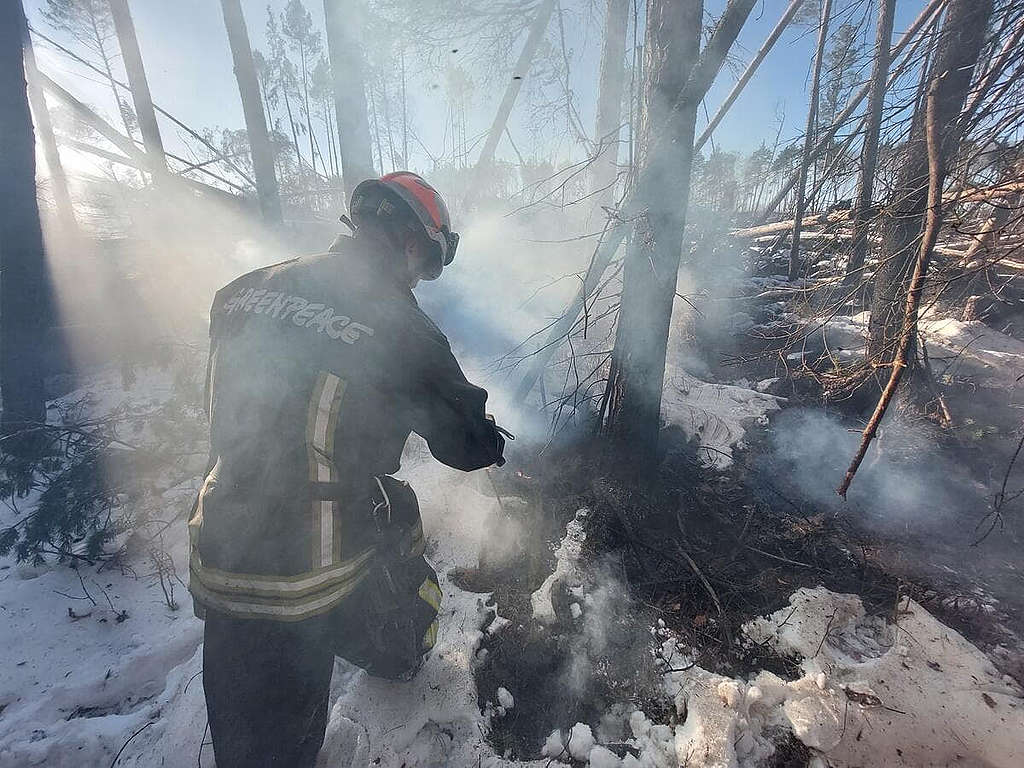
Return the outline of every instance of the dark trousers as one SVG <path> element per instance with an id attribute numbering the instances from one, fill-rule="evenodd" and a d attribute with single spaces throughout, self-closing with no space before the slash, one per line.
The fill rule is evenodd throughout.
<path id="1" fill-rule="evenodd" d="M 232 618 L 209 611 L 205 621 L 203 675 L 209 722 L 217 768 L 312 768 L 325 737 L 329 691 L 335 654 L 329 642 L 324 621 L 315 619 L 292 623 Z"/>
<path id="2" fill-rule="evenodd" d="M 330 685 L 335 654 L 377 676 L 395 679 L 412 676 L 434 643 L 439 595 L 435 573 L 420 555 L 392 565 L 386 577 L 378 566 L 343 603 L 326 615 L 293 623 L 233 618 L 208 609 L 205 622 L 203 670 L 208 716 L 218 768 L 311 768 L 324 741 Z"/>

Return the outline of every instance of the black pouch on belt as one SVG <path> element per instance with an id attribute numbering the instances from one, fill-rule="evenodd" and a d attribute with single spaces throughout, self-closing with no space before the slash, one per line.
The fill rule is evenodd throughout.
<path id="1" fill-rule="evenodd" d="M 375 649 L 378 662 L 367 666 L 368 671 L 390 677 L 407 677 L 414 673 L 437 638 L 437 616 L 441 595 L 436 574 L 423 557 L 424 541 L 418 503 L 414 492 L 408 484 L 388 476 L 375 477 L 375 491 L 372 495 L 374 520 L 377 527 L 377 557 L 367 583 L 367 621 L 371 644 Z"/>

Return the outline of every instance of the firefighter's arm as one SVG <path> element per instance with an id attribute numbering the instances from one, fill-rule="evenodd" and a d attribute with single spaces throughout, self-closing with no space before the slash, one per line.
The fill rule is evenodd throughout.
<path id="1" fill-rule="evenodd" d="M 425 438 L 433 456 L 443 463 L 457 469 L 468 471 L 503 463 L 504 440 L 493 419 L 485 413 L 487 391 L 468 382 L 451 350 L 447 340 L 424 316 L 425 323 L 416 329 L 410 340 L 414 344 L 411 357 L 415 364 L 409 373 L 412 377 L 411 409 L 413 420 L 413 430 Z"/>

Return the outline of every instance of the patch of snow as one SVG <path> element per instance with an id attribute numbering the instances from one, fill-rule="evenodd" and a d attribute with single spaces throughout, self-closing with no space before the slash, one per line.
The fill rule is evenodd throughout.
<path id="1" fill-rule="evenodd" d="M 750 681 L 725 678 L 698 668 L 666 675 L 666 684 L 686 722 L 674 728 L 674 764 L 696 763 L 717 768 L 754 768 L 773 753 L 772 731 L 789 730 L 823 757 L 828 765 L 874 767 L 967 764 L 1009 768 L 1024 763 L 1024 713 L 1021 706 L 1022 691 L 1000 677 L 987 658 L 957 633 L 941 624 L 909 599 L 901 607 L 897 625 L 884 631 L 878 620 L 867 617 L 859 598 L 818 589 L 798 589 L 787 608 L 748 623 L 742 630 L 747 642 L 769 645 L 779 652 L 801 658 L 804 677 L 789 683 L 769 672 L 762 672 Z M 634 713 L 631 723 L 638 744 L 651 737 L 644 717 Z M 652 744 L 644 748 L 659 766 Z"/>
<path id="2" fill-rule="evenodd" d="M 515 703 L 512 695 L 505 687 L 499 687 L 497 690 L 497 698 L 499 703 L 506 711 L 512 709 Z"/>
<path id="3" fill-rule="evenodd" d="M 662 405 L 662 419 L 666 424 L 680 426 L 689 439 L 698 439 L 702 448 L 701 459 L 708 465 L 722 470 L 732 464 L 733 447 L 742 447 L 746 428 L 752 423 L 767 425 L 768 413 L 779 409 L 785 398 L 741 386 L 709 383 L 696 378 L 677 366 L 669 365 L 666 374 L 666 384 Z"/>
<path id="4" fill-rule="evenodd" d="M 542 756 L 554 759 L 558 759 L 564 756 L 566 752 L 561 730 L 556 728 L 546 739 L 541 751 Z"/>
<path id="5" fill-rule="evenodd" d="M 588 765 L 592 768 L 621 768 L 622 764 L 622 760 L 613 752 L 605 747 L 597 745 L 591 750 L 588 757 Z"/>
<path id="6" fill-rule="evenodd" d="M 556 566 L 554 570 L 531 596 L 531 602 L 534 618 L 543 623 L 554 623 L 557 618 L 552 599 L 551 592 L 556 582 L 561 582 L 571 587 L 579 586 L 580 576 L 577 564 L 581 554 L 582 547 L 586 535 L 582 524 L 589 511 L 581 508 L 567 525 L 566 534 L 555 552 Z"/>
<path id="7" fill-rule="evenodd" d="M 567 742 L 567 748 L 570 754 L 574 759 L 582 761 L 588 760 L 591 752 L 595 746 L 595 738 L 589 725 L 584 723 L 577 723 L 570 730 Z"/>
<path id="8" fill-rule="evenodd" d="M 937 318 L 929 313 L 923 313 L 919 321 L 920 332 L 929 349 L 936 375 L 969 377 L 980 385 L 1002 388 L 1019 388 L 1024 385 L 1018 378 L 1024 363 L 1024 343 L 1013 337 L 990 328 L 980 321 L 962 321 L 950 318 Z M 870 313 L 862 312 L 850 317 L 836 316 L 820 327 L 824 344 L 828 351 L 852 358 L 862 357 L 866 351 L 868 325 Z"/>

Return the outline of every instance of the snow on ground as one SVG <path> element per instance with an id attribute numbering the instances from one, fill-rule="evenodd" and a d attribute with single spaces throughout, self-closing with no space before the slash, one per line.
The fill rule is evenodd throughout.
<path id="1" fill-rule="evenodd" d="M 578 587 L 581 582 L 578 563 L 586 536 L 584 526 L 587 510 L 581 508 L 567 525 L 566 535 L 555 551 L 556 565 L 555 569 L 531 596 L 531 605 L 534 618 L 543 623 L 549 624 L 555 622 L 557 617 L 552 598 L 552 590 L 556 582 L 560 582 L 569 587 Z"/>
<path id="2" fill-rule="evenodd" d="M 688 764 L 744 768 L 759 764 L 782 734 L 792 731 L 833 766 L 961 765 L 1016 766 L 1024 763 L 1024 707 L 1019 690 L 999 675 L 979 651 L 909 600 L 899 607 L 897 627 L 866 617 L 858 598 L 817 589 L 797 591 L 789 607 L 745 627 L 747 639 L 803 658 L 801 679 L 786 682 L 766 671 L 747 681 L 722 677 L 696 667 L 664 675 L 665 695 L 675 701 L 681 725 L 654 724 L 639 710 L 627 715 L 632 754 L 622 759 L 585 723 L 548 739 L 546 760 L 519 764 L 496 755 L 485 740 L 492 718 L 530 698 L 530 690 L 503 688 L 482 713 L 472 673 L 489 611 L 482 596 L 461 592 L 446 577 L 454 566 L 474 566 L 498 511 L 496 500 L 473 489 L 473 478 L 422 460 L 424 448 L 413 443 L 411 468 L 404 473 L 419 493 L 429 540 L 428 555 L 438 572 L 444 597 L 438 646 L 418 676 L 408 684 L 377 680 L 339 660 L 335 670 L 327 738 L 319 766 L 540 766 L 569 754 L 595 768 L 669 768 Z M 98 605 L 72 597 L 84 595 L 78 574 L 65 566 L 26 567 L 0 562 L 0 642 L 6 662 L 0 666 L 0 766 L 107 766 L 122 749 L 117 766 L 212 766 L 200 672 L 202 624 L 192 616 L 189 595 L 179 586 L 175 594 L 181 608 L 173 612 L 142 563 L 135 564 L 137 573 L 83 569 L 82 577 Z M 690 389 L 726 403 L 753 401 L 749 409 L 777 407 L 776 399 L 762 400 L 731 392 L 742 388 L 689 382 Z M 578 569 L 581 517 L 575 518 L 559 548 L 558 568 L 566 574 Z M 169 532 L 168 550 L 181 574 L 187 565 L 184 520 Z M 169 515 L 185 511 L 192 489 L 181 486 L 163 495 Z M 158 378 L 141 379 L 135 394 L 146 401 L 165 391 Z M 103 402 L 112 407 L 125 397 L 113 380 L 102 379 Z M 660 626 L 654 632 L 672 668 L 672 655 L 682 651 Z M 498 618 L 485 631 L 499 631 L 508 623 Z M 128 610 L 128 619 L 117 621 L 119 610 Z"/>
<path id="3" fill-rule="evenodd" d="M 955 631 L 945 627 L 910 599 L 901 602 L 894 627 L 866 616 L 859 598 L 818 589 L 800 589 L 791 597 L 790 606 L 743 627 L 747 640 L 802 658 L 802 677 L 789 683 L 766 671 L 747 681 L 731 680 L 696 669 L 668 675 L 667 686 L 676 686 L 676 710 L 688 712 L 686 722 L 675 729 L 674 749 L 677 760 L 691 759 L 707 766 L 751 766 L 771 752 L 766 737 L 774 729 L 788 729 L 832 766 L 888 766 L 959 765 L 1009 767 L 1024 764 L 1024 702 L 1021 691 L 1009 678 L 1001 677 L 987 658 Z"/>
<path id="4" fill-rule="evenodd" d="M 1024 343 L 1008 335 L 995 330 L 979 321 L 962 321 L 950 318 L 938 318 L 933 315 L 923 315 L 919 322 L 920 333 L 927 346 L 933 367 L 938 377 L 967 377 L 981 386 L 1012 389 L 1024 386 L 1019 377 L 1024 365 Z M 823 325 L 819 337 L 823 339 L 826 350 L 835 353 L 845 362 L 862 359 L 866 348 L 868 311 L 849 317 L 834 317 Z"/>
<path id="5" fill-rule="evenodd" d="M 721 470 L 731 465 L 733 447 L 742 446 L 746 428 L 753 422 L 766 427 L 769 413 L 780 408 L 786 399 L 737 385 L 708 383 L 688 373 L 680 367 L 668 364 L 662 407 L 662 419 L 669 425 L 680 426 L 689 439 L 698 439 L 702 447 L 701 458 L 708 465 Z"/>
<path id="6" fill-rule="evenodd" d="M 698 765 L 707 768 L 756 768 L 773 755 L 776 745 L 791 733 L 812 750 L 814 766 L 877 768 L 960 765 L 1011 768 L 1024 763 L 1024 694 L 1009 677 L 1001 677 L 988 659 L 957 633 L 941 624 L 910 599 L 901 602 L 895 627 L 876 617 L 866 617 L 860 598 L 819 589 L 798 589 L 787 608 L 743 626 L 744 642 L 762 644 L 802 660 L 802 677 L 787 682 L 767 670 L 747 680 L 724 677 L 692 665 L 670 637 L 661 648 L 669 665 L 688 669 L 664 675 L 665 693 L 673 698 L 681 725 L 654 724 L 639 710 L 629 716 L 631 752 L 622 760 L 596 743 L 589 728 L 578 725 L 567 735 L 554 731 L 544 744 L 544 755 L 567 763 L 569 755 L 594 767 L 661 768 Z"/>

